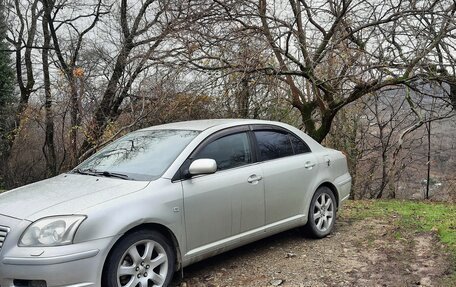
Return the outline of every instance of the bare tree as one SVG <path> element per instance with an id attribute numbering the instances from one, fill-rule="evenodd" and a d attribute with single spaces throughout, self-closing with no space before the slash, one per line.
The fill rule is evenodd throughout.
<path id="1" fill-rule="evenodd" d="M 71 159 L 70 166 L 76 165 L 78 158 L 78 144 L 77 140 L 78 134 L 78 129 L 81 124 L 79 105 L 81 96 L 79 95 L 78 80 L 82 71 L 77 66 L 84 38 L 95 26 L 102 16 L 110 12 L 110 6 L 105 4 L 100 0 L 90 3 L 86 3 L 85 5 L 77 4 L 77 7 L 68 7 L 70 4 L 66 1 L 42 0 L 45 14 L 43 21 L 48 27 L 42 28 L 46 31 L 48 29 L 53 42 L 53 49 L 58 60 L 57 65 L 64 74 L 68 84 L 70 92 L 71 136 Z M 73 16 L 73 13 L 67 13 L 62 12 L 66 7 L 77 11 L 77 16 Z M 62 43 L 62 38 L 76 39 Z M 84 23 L 88 22 L 88 24 L 82 24 L 80 19 L 84 19 Z M 59 31 L 67 37 L 59 36 Z M 66 49 L 62 50 L 62 44 L 64 44 Z"/>
<path id="2" fill-rule="evenodd" d="M 419 175 L 424 173 L 429 165 L 428 152 L 423 145 L 427 142 L 425 126 L 431 122 L 437 122 L 453 117 L 454 114 L 444 101 L 438 102 L 429 96 L 432 90 L 439 91 L 438 85 L 432 86 L 423 82 L 421 87 L 415 91 L 403 88 L 383 90 L 376 94 L 350 105 L 345 108 L 336 116 L 333 128 L 324 143 L 343 151 L 347 154 L 352 175 L 354 179 L 353 184 L 354 188 L 353 195 L 362 198 L 379 198 L 410 197 L 420 189 L 422 179 Z M 440 172 L 446 169 L 440 167 Z"/>
<path id="3" fill-rule="evenodd" d="M 280 120 L 299 126 L 320 142 L 330 135 L 325 143 L 344 150 L 349 157 L 352 171 L 360 188 L 364 178 L 372 179 L 360 196 L 377 197 L 396 197 L 397 181 L 401 178 L 404 164 L 411 163 L 407 157 L 420 140 L 425 124 L 448 115 L 449 108 L 455 106 L 455 2 L 451 0 L 398 1 L 336 0 L 204 0 L 192 1 L 146 0 L 133 1 L 95 0 L 82 1 L 52 0 L 7 0 L 8 41 L 12 44 L 19 92 L 13 128 L 9 131 L 8 144 L 26 145 L 33 141 L 40 143 L 38 149 L 13 156 L 18 165 L 29 161 L 37 166 L 28 166 L 21 178 L 50 176 L 73 166 L 112 140 L 131 129 L 165 122 L 207 117 L 244 117 Z M 438 103 L 437 113 L 428 113 L 429 98 Z M 408 91 L 387 97 L 390 90 Z"/>
<path id="4" fill-rule="evenodd" d="M 231 30 L 250 30 L 263 35 L 274 61 L 264 61 L 262 65 L 245 69 L 229 59 L 221 48 L 209 55 L 193 53 L 190 61 L 204 67 L 204 60 L 212 60 L 207 69 L 228 69 L 241 70 L 252 73 L 260 72 L 276 76 L 289 86 L 289 102 L 300 112 L 305 130 L 318 141 L 322 141 L 330 130 L 331 123 L 339 110 L 351 102 L 389 86 L 403 85 L 415 80 L 417 72 L 428 66 L 430 56 L 443 40 L 449 37 L 455 28 L 453 17 L 456 10 L 454 1 L 422 1 L 418 6 L 411 2 L 367 1 L 363 0 L 317 1 L 295 0 L 282 1 L 252 0 L 233 4 L 220 2 L 221 9 L 225 14 L 223 23 L 231 22 Z M 222 41 L 236 41 L 236 36 L 227 33 L 222 36 L 216 34 L 205 35 L 210 45 L 217 44 L 222 47 L 226 44 Z M 431 29 L 436 32 L 431 37 L 421 37 L 418 31 Z M 219 28 L 220 21 L 213 25 Z"/>
<path id="5" fill-rule="evenodd" d="M 43 39 L 42 59 L 43 75 L 44 88 L 45 100 L 44 107 L 45 105 L 45 139 L 43 147 L 43 153 L 45 157 L 46 161 L 46 168 L 48 176 L 55 176 L 57 173 L 57 159 L 55 146 L 54 133 L 54 116 L 52 104 L 51 82 L 49 68 L 49 52 L 51 40 L 51 36 L 49 30 L 47 17 L 44 17 L 42 21 Z"/>
<path id="6" fill-rule="evenodd" d="M 371 99 L 370 104 L 366 105 L 368 113 L 367 117 L 372 120 L 369 125 L 374 126 L 370 133 L 372 139 L 376 139 L 372 142 L 378 142 L 380 146 L 372 148 L 378 152 L 380 161 L 379 166 L 380 173 L 379 178 L 380 183 L 374 193 L 374 197 L 378 199 L 382 198 L 388 186 L 389 188 L 388 196 L 394 198 L 394 188 L 389 185 L 396 179 L 397 174 L 393 174 L 393 166 L 391 166 L 391 152 L 395 146 L 397 138 L 398 130 L 414 121 L 410 119 L 411 111 L 404 108 L 406 101 L 405 97 L 398 97 L 398 92 L 388 93 L 388 91 L 384 91 L 382 96 L 377 94 Z"/>
<path id="7" fill-rule="evenodd" d="M 11 107 L 15 100 L 14 94 L 15 82 L 15 75 L 13 67 L 13 63 L 11 57 L 10 47 L 5 38 L 7 29 L 5 15 L 5 1 L 1 0 L 0 3 L 0 114 L 2 115 L 0 119 L 0 161 L 5 162 L 7 155 L 4 154 L 9 149 L 8 134 L 10 130 L 9 126 L 11 125 L 11 116 L 13 116 L 13 110 Z M 2 181 L 0 178 L 0 185 Z"/>
<path id="8" fill-rule="evenodd" d="M 34 64 L 32 52 L 36 40 L 38 20 L 43 11 L 39 6 L 39 0 L 28 0 L 29 9 L 26 9 L 24 14 L 20 0 L 15 0 L 6 7 L 12 7 L 7 12 L 8 19 L 16 19 L 18 25 L 10 26 L 9 25 L 7 39 L 14 47 L 16 76 L 17 82 L 20 92 L 20 96 L 17 108 L 15 114 L 14 124 L 12 129 L 9 133 L 8 140 L 9 149 L 8 154 L 12 147 L 16 138 L 22 127 L 22 123 L 25 117 L 24 113 L 28 107 L 30 96 L 34 91 L 35 87 Z"/>
<path id="9" fill-rule="evenodd" d="M 87 150 L 95 150 L 107 126 L 118 118 L 122 111 L 121 107 L 125 100 L 132 95 L 137 79 L 152 68 L 160 64 L 166 64 L 167 59 L 172 59 L 184 49 L 173 41 L 173 37 L 177 32 L 181 32 L 195 20 L 201 17 L 212 9 L 212 5 L 205 6 L 200 3 L 186 2 L 177 2 L 166 0 L 158 1 L 148 0 L 131 3 L 123 0 L 113 12 L 120 20 L 119 25 L 121 41 L 118 47 L 116 56 L 112 59 L 113 65 L 107 78 L 106 85 L 92 118 L 88 124 L 88 134 L 80 149 L 80 155 L 87 154 Z"/>

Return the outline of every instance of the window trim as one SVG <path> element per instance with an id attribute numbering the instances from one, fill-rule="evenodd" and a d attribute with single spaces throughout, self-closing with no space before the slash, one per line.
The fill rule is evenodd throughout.
<path id="1" fill-rule="evenodd" d="M 248 126 L 237 126 L 218 131 L 210 135 L 203 140 L 191 153 L 188 158 L 189 159 L 193 159 L 193 157 L 208 145 L 217 140 L 224 137 L 244 132 L 248 133 L 250 131 L 249 130 Z M 250 137 L 248 137 L 249 141 L 250 149 L 252 144 L 250 141 Z"/>
<path id="2" fill-rule="evenodd" d="M 264 162 L 295 156 L 311 153 L 312 151 L 308 144 L 298 135 L 286 128 L 280 126 L 267 124 L 246 124 L 237 126 L 231 127 L 216 131 L 208 136 L 202 141 L 194 149 L 181 165 L 171 180 L 172 182 L 188 180 L 190 178 L 185 178 L 183 170 L 189 163 L 197 153 L 207 145 L 218 139 L 226 136 L 243 132 L 247 133 L 249 141 L 252 159 L 251 163 L 215 172 L 217 173 L 245 167 Z M 254 131 L 262 131 L 260 130 L 273 131 L 287 134 L 288 137 L 293 150 L 293 154 L 288 156 L 267 160 L 260 160 L 260 153 L 257 140 Z M 306 146 L 309 151 L 308 152 L 296 154 L 289 135 L 295 136 L 299 140 Z"/>

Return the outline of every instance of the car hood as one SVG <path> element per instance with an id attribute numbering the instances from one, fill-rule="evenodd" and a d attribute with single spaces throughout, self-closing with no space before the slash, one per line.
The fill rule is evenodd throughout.
<path id="1" fill-rule="evenodd" d="M 0 194 L 0 214 L 20 219 L 25 219 L 33 221 L 39 218 L 47 216 L 66 214 L 74 214 L 79 213 L 90 207 L 101 203 L 145 188 L 150 182 L 125 180 L 116 178 L 98 177 L 88 175 L 72 174 L 63 174 L 52 178 L 28 185 Z"/>

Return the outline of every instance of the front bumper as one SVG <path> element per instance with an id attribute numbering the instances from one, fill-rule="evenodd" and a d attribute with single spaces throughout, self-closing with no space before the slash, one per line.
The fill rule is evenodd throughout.
<path id="1" fill-rule="evenodd" d="M 29 222 L 18 222 L 11 230 L 6 239 L 3 247 L 0 253 L 0 287 L 16 287 L 13 282 L 39 281 L 45 281 L 47 287 L 100 287 L 103 265 L 113 243 L 117 238 L 111 237 L 80 243 L 63 246 L 39 248 L 33 247 L 17 247 L 18 239 Z"/>

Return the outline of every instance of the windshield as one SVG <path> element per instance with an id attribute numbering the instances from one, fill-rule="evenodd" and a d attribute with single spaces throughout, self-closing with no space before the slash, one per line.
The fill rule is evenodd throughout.
<path id="1" fill-rule="evenodd" d="M 103 176 L 112 176 L 135 180 L 154 180 L 161 176 L 187 145 L 198 135 L 199 131 L 183 130 L 144 130 L 131 133 L 113 142 L 92 156 L 72 171 L 78 173 Z"/>

